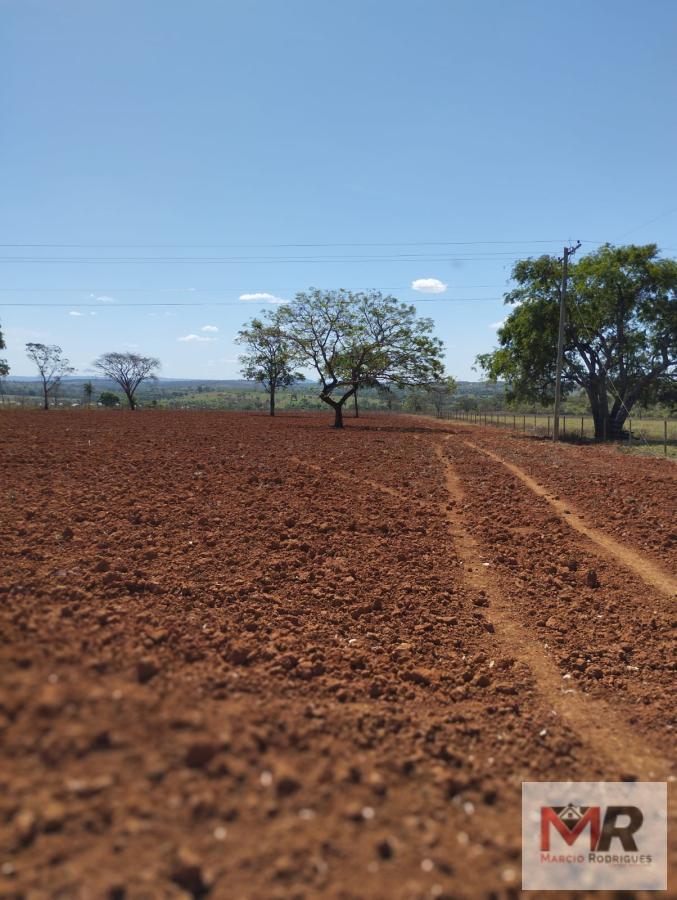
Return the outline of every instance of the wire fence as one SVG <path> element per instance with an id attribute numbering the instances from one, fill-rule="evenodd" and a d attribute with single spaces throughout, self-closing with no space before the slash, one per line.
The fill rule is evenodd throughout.
<path id="1" fill-rule="evenodd" d="M 414 408 L 406 408 L 402 405 L 392 409 L 367 402 L 363 407 L 363 412 L 410 412 L 474 424 L 544 437 L 552 437 L 553 413 L 515 413 L 503 410 L 497 411 L 468 411 L 445 408 L 438 409 L 431 403 L 422 403 Z M 677 456 L 677 418 L 644 417 L 639 415 L 627 419 L 624 428 L 624 437 L 620 443 L 630 450 L 651 453 L 661 452 L 666 456 Z M 596 440 L 593 416 L 569 413 L 560 417 L 560 435 L 563 440 L 587 442 Z M 5 394 L 0 397 L 0 408 L 40 408 L 43 403 L 42 397 L 25 395 L 15 396 Z M 265 395 L 256 396 L 255 401 L 243 402 L 243 398 L 234 395 L 214 408 L 241 409 L 264 409 L 268 400 Z M 49 405 L 64 409 L 89 406 L 82 398 L 66 397 L 56 399 L 52 397 Z M 166 408 L 208 408 L 181 399 L 163 398 L 160 405 Z M 298 403 L 298 408 L 325 408 L 316 398 L 310 404 Z M 286 411 L 292 411 L 296 404 L 286 405 Z M 351 407 L 345 411 L 349 417 L 353 412 Z M 90 406 L 95 409 L 98 403 L 94 400 Z M 225 391 L 224 396 L 232 392 Z"/>
<path id="2" fill-rule="evenodd" d="M 546 413 L 516 413 L 501 411 L 465 411 L 458 410 L 447 412 L 446 418 L 477 425 L 488 426 L 546 437 L 552 437 L 553 415 Z M 677 454 L 677 418 L 646 418 L 637 416 L 627 418 L 624 428 L 625 433 L 623 441 L 627 446 L 636 449 L 645 449 L 649 452 L 662 449 L 665 456 Z M 562 439 L 572 441 L 596 441 L 593 416 L 568 414 L 560 416 L 560 435 Z"/>

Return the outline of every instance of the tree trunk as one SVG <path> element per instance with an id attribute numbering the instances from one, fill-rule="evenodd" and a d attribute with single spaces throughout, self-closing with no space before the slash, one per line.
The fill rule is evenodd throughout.
<path id="1" fill-rule="evenodd" d="M 355 392 L 357 388 L 353 387 L 338 400 L 335 400 L 327 394 L 321 393 L 319 398 L 330 406 L 331 406 L 335 415 L 334 428 L 343 428 L 343 405 Z"/>
<path id="2" fill-rule="evenodd" d="M 612 412 L 609 417 L 607 429 L 607 438 L 613 440 L 620 440 L 623 436 L 623 428 L 628 416 L 628 412 L 624 406 L 620 406 L 620 408 L 612 410 Z"/>
<path id="3" fill-rule="evenodd" d="M 595 437 L 597 441 L 614 440 L 619 440 L 623 434 L 623 427 L 627 418 L 627 415 L 624 410 L 620 414 L 614 415 L 608 412 L 604 413 L 593 414 L 594 421 Z"/>
<path id="4" fill-rule="evenodd" d="M 127 392 L 125 392 L 127 397 L 130 410 L 134 411 L 136 407 L 136 403 L 133 394 L 131 394 Z"/>
<path id="5" fill-rule="evenodd" d="M 43 406 L 44 410 L 49 410 L 49 397 L 47 385 L 43 379 Z"/>
<path id="6" fill-rule="evenodd" d="M 618 440 L 622 437 L 624 424 L 628 416 L 628 410 L 623 402 L 616 399 L 611 410 L 609 408 L 605 383 L 597 383 L 587 390 L 594 422 L 595 436 L 597 441 Z"/>
<path id="7" fill-rule="evenodd" d="M 275 388 L 271 386 L 269 395 L 270 399 L 270 404 L 269 402 L 270 411 L 269 413 L 271 417 L 275 417 Z"/>
<path id="8" fill-rule="evenodd" d="M 358 395 L 357 389 L 354 394 L 354 402 L 355 418 L 359 418 Z"/>

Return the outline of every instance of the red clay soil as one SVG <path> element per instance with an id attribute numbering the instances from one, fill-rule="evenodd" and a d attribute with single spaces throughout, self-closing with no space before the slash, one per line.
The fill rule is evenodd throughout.
<path id="1" fill-rule="evenodd" d="M 164 898 L 510 898 L 520 896 L 520 790 L 522 780 L 671 780 L 674 612 L 669 595 L 574 527 L 500 460 L 506 460 L 573 505 L 583 519 L 673 578 L 675 466 L 587 449 L 547 446 L 486 431 L 409 418 L 364 417 L 337 433 L 323 416 L 97 412 L 2 413 L 0 505 L 0 897 L 129 900 Z"/>
<path id="2" fill-rule="evenodd" d="M 556 495 L 560 493 L 583 514 L 587 522 L 619 541 L 631 546 L 677 574 L 677 504 L 675 462 L 669 458 L 625 455 L 614 446 L 601 448 L 593 444 L 555 444 L 547 438 L 536 439 L 491 428 L 467 428 L 467 438 L 501 455 L 527 472 Z"/>

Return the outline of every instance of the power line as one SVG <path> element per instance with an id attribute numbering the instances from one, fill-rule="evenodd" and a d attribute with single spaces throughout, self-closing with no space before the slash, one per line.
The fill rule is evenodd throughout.
<path id="1" fill-rule="evenodd" d="M 222 287 L 216 288 L 142 288 L 102 287 L 56 288 L 0 287 L 0 292 L 55 293 L 147 293 L 219 293 L 234 292 L 242 294 L 247 292 L 251 289 Z M 465 285 L 447 285 L 446 290 L 474 289 L 481 288 L 503 288 L 504 284 L 467 284 Z M 394 291 L 413 290 L 411 284 L 392 287 L 381 287 L 380 291 Z M 268 287 L 266 292 L 270 293 L 274 291 L 283 292 L 298 291 L 298 287 Z M 352 291 L 363 290 L 369 290 L 373 288 L 353 288 Z"/>
<path id="2" fill-rule="evenodd" d="M 94 308 L 98 310 L 113 310 L 121 308 L 148 307 L 186 307 L 190 308 L 205 306 L 237 306 L 241 307 L 256 306 L 258 301 L 242 300 L 236 301 L 198 301 L 193 303 L 185 302 L 149 302 L 104 304 L 98 303 L 38 303 L 0 302 L 0 307 L 11 307 L 32 308 L 36 307 L 49 308 Z M 504 298 L 446 298 L 436 297 L 426 298 L 420 297 L 409 302 L 416 303 L 444 303 L 487 302 L 501 302 Z M 261 300 L 258 305 L 280 305 Z"/>
<path id="3" fill-rule="evenodd" d="M 145 243 L 141 242 L 125 243 L 51 243 L 47 242 L 21 243 L 0 243 L 0 247 L 9 248 L 44 248 L 65 249 L 88 248 L 149 248 L 153 249 L 168 248 L 229 248 L 233 249 L 298 248 L 361 247 L 406 247 L 504 245 L 529 244 L 561 244 L 561 239 L 518 240 L 429 241 L 391 242 L 341 242 L 234 244 L 208 243 Z M 596 241 L 585 241 L 585 243 L 600 243 Z"/>
<path id="4" fill-rule="evenodd" d="M 618 238 L 618 240 L 635 231 L 637 231 L 645 227 L 671 215 L 677 211 L 677 206 L 676 206 L 650 219 L 623 232 Z M 672 250 L 674 248 L 664 248 Z"/>
<path id="5" fill-rule="evenodd" d="M 122 264 L 149 264 L 252 265 L 264 265 L 286 263 L 366 263 L 403 262 L 410 263 L 433 262 L 466 262 L 495 260 L 500 261 L 514 261 L 523 258 L 512 253 L 498 252 L 460 256 L 419 254 L 398 254 L 378 256 L 345 256 L 297 257 L 214 257 L 146 256 L 132 257 L 40 256 L 0 256 L 0 263 L 56 263 L 113 265 Z"/>

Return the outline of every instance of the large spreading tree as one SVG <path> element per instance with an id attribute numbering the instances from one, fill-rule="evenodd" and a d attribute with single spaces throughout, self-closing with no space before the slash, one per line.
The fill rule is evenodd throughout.
<path id="1" fill-rule="evenodd" d="M 335 428 L 343 427 L 343 406 L 360 388 L 391 384 L 401 387 L 433 384 L 443 377 L 442 342 L 433 335 L 433 320 L 417 317 L 415 308 L 377 291 L 354 293 L 343 290 L 326 291 L 314 289 L 297 294 L 294 301 L 276 311 L 274 321 L 285 336 L 300 364 L 314 370 L 320 382 L 320 399 L 333 409 Z"/>
<path id="2" fill-rule="evenodd" d="M 295 370 L 295 361 L 290 343 L 269 315 L 267 322 L 254 318 L 239 332 L 236 341 L 245 347 L 246 351 L 239 358 L 242 367 L 241 372 L 245 378 L 256 381 L 263 385 L 269 396 L 269 408 L 271 417 L 275 415 L 275 402 L 277 390 L 291 385 L 304 379 L 304 374 Z"/>
<path id="3" fill-rule="evenodd" d="M 48 410 L 50 395 L 55 394 L 59 387 L 63 376 L 73 372 L 74 368 L 70 366 L 69 360 L 64 357 L 61 346 L 30 342 L 25 345 L 28 358 L 36 365 L 42 383 L 43 395 L 43 409 Z"/>
<path id="4" fill-rule="evenodd" d="M 120 386 L 126 396 L 130 410 L 136 409 L 137 403 L 135 395 L 139 386 L 144 380 L 156 377 L 155 372 L 160 366 L 160 360 L 156 358 L 143 356 L 129 352 L 110 352 L 102 355 L 93 363 L 94 367 Z"/>
<path id="5" fill-rule="evenodd" d="M 566 321 L 562 383 L 563 396 L 583 388 L 588 397 L 598 439 L 619 437 L 634 405 L 673 397 L 677 364 L 677 260 L 660 258 L 656 244 L 641 246 L 604 246 L 570 265 L 566 304 Z M 509 399 L 551 404 L 554 393 L 562 264 L 554 257 L 546 255 L 516 262 L 512 276 L 517 286 L 505 295 L 505 302 L 514 307 L 498 332 L 499 348 L 478 358 L 478 362 L 492 380 L 505 380 Z"/>

